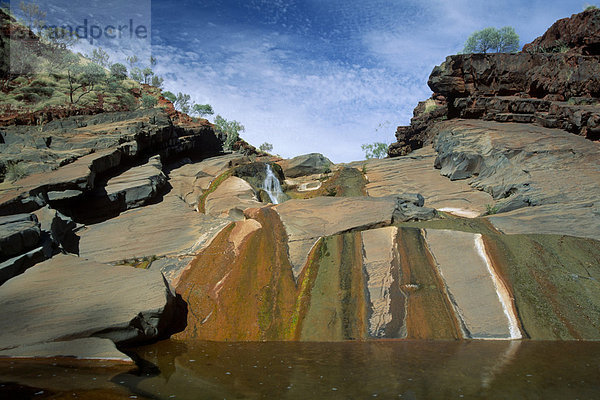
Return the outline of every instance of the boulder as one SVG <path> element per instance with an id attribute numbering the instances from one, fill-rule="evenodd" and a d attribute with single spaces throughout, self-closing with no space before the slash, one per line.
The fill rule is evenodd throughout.
<path id="1" fill-rule="evenodd" d="M 34 214 L 19 214 L 0 217 L 0 260 L 4 260 L 32 249 L 38 245 L 40 238 L 40 225 L 37 218 Z"/>
<path id="2" fill-rule="evenodd" d="M 235 176 L 231 176 L 221 183 L 214 192 L 210 193 L 206 198 L 205 209 L 207 215 L 218 217 L 230 217 L 239 220 L 244 219 L 243 212 L 246 208 L 255 207 L 259 207 L 263 204 L 257 198 L 254 190 L 250 184 L 244 180 Z"/>
<path id="3" fill-rule="evenodd" d="M 105 189 L 107 197 L 110 201 L 118 204 L 122 204 L 122 209 L 129 209 L 139 207 L 144 205 L 151 201 L 163 191 L 167 184 L 167 179 L 162 170 L 162 165 L 160 156 L 154 156 L 149 159 L 148 163 L 128 170 L 123 173 L 108 180 Z"/>
<path id="4" fill-rule="evenodd" d="M 183 200 L 192 208 L 196 208 L 201 194 L 209 188 L 211 182 L 218 176 L 225 172 L 230 168 L 251 162 L 247 157 L 235 153 L 231 154 L 208 158 L 199 162 L 192 163 L 191 160 L 182 165 L 174 167 L 169 173 L 169 183 L 172 187 L 172 192 Z"/>
<path id="5" fill-rule="evenodd" d="M 304 155 L 298 156 L 291 159 L 280 162 L 280 164 L 286 177 L 294 178 L 295 177 L 323 173 L 329 171 L 332 165 L 331 161 L 319 153 L 311 153 Z"/>
<path id="6" fill-rule="evenodd" d="M 93 337 L 107 338 L 116 343 L 126 344 L 139 343 L 167 336 L 182 317 L 174 292 L 160 273 L 128 267 L 114 267 L 66 255 L 59 255 L 40 264 L 0 286 L 0 351 L 44 343 Z"/>

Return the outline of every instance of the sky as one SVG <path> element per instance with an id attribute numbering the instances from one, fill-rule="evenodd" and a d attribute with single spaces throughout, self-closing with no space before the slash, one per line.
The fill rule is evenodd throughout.
<path id="1" fill-rule="evenodd" d="M 265 142 L 273 144 L 273 153 L 288 157 L 318 151 L 335 162 L 347 162 L 365 158 L 360 145 L 375 142 L 393 143 L 396 126 L 409 124 L 413 109 L 432 94 L 426 81 L 434 66 L 442 63 L 447 55 L 459 53 L 471 32 L 489 27 L 513 26 L 520 36 L 522 45 L 541 35 L 557 20 L 582 11 L 588 2 L 576 0 L 451 0 L 157 0 L 132 0 L 124 2 L 132 8 L 119 10 L 119 18 L 129 17 L 145 23 L 151 33 L 146 42 L 157 61 L 154 71 L 165 79 L 164 89 L 190 94 L 193 101 L 200 104 L 208 103 L 224 118 L 241 122 L 246 128 L 241 136 L 256 147 Z M 88 10 L 93 2 L 108 10 L 107 3 L 116 0 L 88 1 L 45 0 L 55 5 L 56 14 L 72 12 L 76 3 Z M 115 61 L 124 61 L 125 55 L 134 52 L 145 58 L 147 47 L 121 47 L 103 43 Z"/>

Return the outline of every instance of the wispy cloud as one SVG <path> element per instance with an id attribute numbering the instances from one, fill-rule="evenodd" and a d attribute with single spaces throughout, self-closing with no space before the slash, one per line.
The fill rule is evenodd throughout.
<path id="1" fill-rule="evenodd" d="M 378 141 L 393 142 L 395 125 L 407 124 L 418 101 L 426 99 L 431 94 L 426 82 L 431 69 L 448 55 L 460 50 L 465 39 L 472 31 L 488 26 L 514 25 L 526 42 L 541 34 L 555 20 L 581 10 L 560 3 L 534 0 L 527 4 L 514 0 L 502 4 L 483 1 L 404 0 L 390 5 L 389 1 L 374 0 L 366 4 L 355 1 L 276 1 L 255 0 L 244 3 L 244 11 L 239 15 L 194 20 L 196 30 L 189 30 L 187 21 L 169 25 L 159 20 L 170 16 L 156 17 L 153 53 L 158 59 L 157 73 L 167 77 L 166 89 L 190 93 L 195 102 L 212 104 L 215 110 L 226 118 L 238 120 L 246 126 L 245 138 L 256 146 L 266 141 L 274 144 L 274 151 L 288 157 L 307 152 L 321 152 L 337 162 L 363 158 L 360 144 Z M 259 21 L 253 21 L 247 12 L 260 16 Z M 218 9 L 217 17 L 230 11 Z M 180 24 L 189 36 L 181 36 Z M 376 130 L 382 122 L 389 128 Z"/>

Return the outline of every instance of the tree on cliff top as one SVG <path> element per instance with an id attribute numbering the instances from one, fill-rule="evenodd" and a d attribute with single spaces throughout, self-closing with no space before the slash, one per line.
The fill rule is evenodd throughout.
<path id="1" fill-rule="evenodd" d="M 507 26 L 500 29 L 489 27 L 479 31 L 477 31 L 470 35 L 466 42 L 462 54 L 476 53 L 485 53 L 493 51 L 502 53 L 515 52 L 519 50 L 519 36 L 512 27 Z"/>
<path id="2" fill-rule="evenodd" d="M 387 154 L 388 144 L 380 142 L 375 142 L 371 144 L 365 144 L 361 145 L 361 149 L 365 152 L 365 159 L 371 159 L 375 158 L 378 159 L 385 158 Z"/>

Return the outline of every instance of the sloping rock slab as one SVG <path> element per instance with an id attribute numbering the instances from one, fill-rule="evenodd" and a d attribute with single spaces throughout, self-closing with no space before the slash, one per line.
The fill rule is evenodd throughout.
<path id="1" fill-rule="evenodd" d="M 47 342 L 69 340 L 96 336 L 109 339 L 116 343 L 134 343 L 162 337 L 169 333 L 169 326 L 178 317 L 174 292 L 160 273 L 126 267 L 113 267 L 86 260 L 73 256 L 59 255 L 12 279 L 0 287 L 0 349 L 4 350 Z"/>
<path id="2" fill-rule="evenodd" d="M 416 151 L 407 156 L 378 160 L 369 160 L 360 164 L 351 164 L 359 168 L 364 163 L 368 180 L 366 187 L 368 195 L 374 197 L 380 197 L 394 195 L 401 193 L 420 193 L 424 198 L 427 205 L 443 211 L 448 211 L 461 215 L 475 216 L 486 212 L 486 204 L 493 204 L 492 196 L 469 186 L 467 182 L 456 181 L 452 182 L 440 174 L 434 167 L 436 153 L 432 148 L 428 147 Z"/>
<path id="3" fill-rule="evenodd" d="M 196 252 L 208 245 L 221 229 L 232 221 L 226 219 L 216 218 L 195 212 L 177 196 L 170 193 L 160 203 L 126 211 L 116 217 L 103 222 L 88 226 L 77 234 L 80 236 L 79 251 L 82 257 L 104 263 L 114 263 L 122 260 L 149 256 L 170 257 L 172 262 L 162 261 L 166 267 L 162 269 L 170 283 L 178 277 L 180 271 Z"/>
<path id="4" fill-rule="evenodd" d="M 497 213 L 491 220 L 511 233 L 538 233 L 563 234 L 600 239 L 600 214 L 598 210 L 600 195 L 600 143 L 590 141 L 557 129 L 550 129 L 532 125 L 490 122 L 474 120 L 455 120 L 441 123 L 435 128 L 438 132 L 434 146 L 439 153 L 435 163 L 442 174 L 452 179 L 465 179 L 473 187 L 490 193 L 497 201 Z M 502 213 L 518 210 L 505 218 Z"/>
<path id="5" fill-rule="evenodd" d="M 373 337 L 385 337 L 385 327 L 392 321 L 391 304 L 391 287 L 394 283 L 392 271 L 392 264 L 394 257 L 395 240 L 398 231 L 398 227 L 386 227 L 386 228 L 364 231 L 361 234 L 363 249 L 363 261 L 364 271 L 366 278 L 366 284 L 370 302 L 369 325 L 369 334 Z M 400 284 L 396 281 L 396 285 Z"/>
<path id="6" fill-rule="evenodd" d="M 461 322 L 466 338 L 489 339 L 498 338 L 502 339 L 521 338 L 521 334 L 516 323 L 510 298 L 489 265 L 481 239 L 481 235 L 456 231 L 427 229 L 425 235 L 428 246 L 433 256 L 456 313 Z M 506 304 L 502 301 L 505 294 L 507 299 Z"/>
<path id="7" fill-rule="evenodd" d="M 380 198 L 354 197 L 350 198 L 334 197 L 320 197 L 303 200 L 290 200 L 274 207 L 280 216 L 288 235 L 288 243 L 290 260 L 295 278 L 299 276 L 305 264 L 311 249 L 316 243 L 319 238 L 353 230 L 362 230 L 386 226 L 391 224 L 394 217 L 401 215 L 398 211 L 407 201 L 407 196 L 390 196 Z M 413 204 L 415 209 L 421 209 L 417 204 Z"/>
<path id="8" fill-rule="evenodd" d="M 39 247 L 19 255 L 0 263 L 0 285 L 12 278 L 24 272 L 29 268 L 37 263 L 41 262 L 47 258 L 46 254 L 43 247 Z"/>
<path id="9" fill-rule="evenodd" d="M 169 183 L 172 187 L 172 192 L 183 200 L 191 207 L 196 207 L 202 192 L 208 189 L 212 180 L 233 166 L 241 165 L 250 162 L 248 158 L 235 153 L 231 154 L 209 158 L 196 163 L 189 163 L 175 168 L 169 172 Z"/>
<path id="10" fill-rule="evenodd" d="M 239 220 L 243 218 L 243 210 L 252 207 L 259 207 L 263 204 L 257 200 L 254 190 L 250 184 L 244 180 L 235 176 L 231 176 L 221 183 L 216 190 L 207 196 L 205 208 L 206 214 L 217 217 L 221 216 L 225 217 L 229 216 Z"/>
<path id="11" fill-rule="evenodd" d="M 31 214 L 19 214 L 15 215 L 0 217 L 0 260 L 17 255 L 34 247 L 38 244 L 40 237 L 40 225 L 35 215 Z"/>

